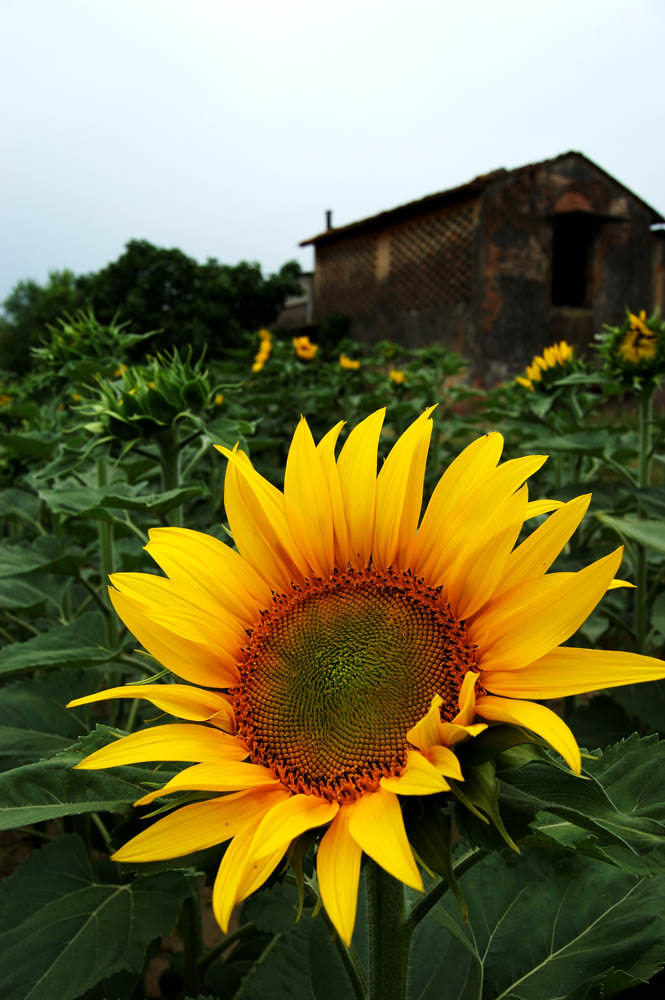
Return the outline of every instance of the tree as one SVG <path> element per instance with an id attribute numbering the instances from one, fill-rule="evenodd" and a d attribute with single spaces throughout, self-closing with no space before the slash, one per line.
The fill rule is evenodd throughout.
<path id="1" fill-rule="evenodd" d="M 136 333 L 155 331 L 154 336 L 133 348 L 136 357 L 175 346 L 184 351 L 191 346 L 196 353 L 206 347 L 209 356 L 216 357 L 242 344 L 246 333 L 271 324 L 277 316 L 287 296 L 299 292 L 300 267 L 296 261 L 289 261 L 275 274 L 264 277 L 259 264 L 244 262 L 232 266 L 220 264 L 214 257 L 201 264 L 179 250 L 159 248 L 145 240 L 131 240 L 118 259 L 96 272 L 76 277 L 71 271 L 52 272 L 46 287 L 32 281 L 20 281 L 4 303 L 5 317 L 0 319 L 0 367 L 20 372 L 30 368 L 30 350 L 48 335 L 47 326 L 82 309 L 92 309 L 100 323 L 128 322 Z"/>
<path id="2" fill-rule="evenodd" d="M 75 313 L 84 303 L 84 295 L 79 280 L 71 270 L 50 271 L 48 281 L 44 286 L 31 279 L 19 281 L 3 304 L 4 316 L 0 318 L 0 368 L 22 373 L 31 366 L 31 348 L 49 337 L 48 326 L 55 324 L 58 318 Z"/>

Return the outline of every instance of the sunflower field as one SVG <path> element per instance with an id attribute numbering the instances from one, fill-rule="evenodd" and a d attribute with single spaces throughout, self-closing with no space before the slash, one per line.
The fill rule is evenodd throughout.
<path id="1" fill-rule="evenodd" d="M 262 329 L 220 361 L 172 351 L 134 361 L 144 334 L 83 312 L 60 322 L 35 355 L 30 373 L 0 382 L 0 503 L 4 520 L 0 554 L 0 846 L 0 985 L 7 1000 L 587 1000 L 614 995 L 639 1000 L 661 984 L 665 962 L 665 467 L 665 410 L 657 388 L 665 369 L 665 326 L 659 316 L 628 312 L 624 324 L 603 330 L 585 359 L 566 343 L 543 345 L 526 370 L 490 390 L 473 386 L 464 359 L 440 347 L 412 350 L 390 343 L 321 342 Z"/>

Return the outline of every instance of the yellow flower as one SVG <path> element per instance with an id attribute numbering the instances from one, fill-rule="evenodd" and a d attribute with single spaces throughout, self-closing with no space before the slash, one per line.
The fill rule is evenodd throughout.
<path id="1" fill-rule="evenodd" d="M 128 366 L 123 363 L 115 370 L 114 375 L 117 377 L 121 377 L 128 370 Z"/>
<path id="2" fill-rule="evenodd" d="M 665 663 L 635 654 L 564 646 L 612 584 L 621 560 L 621 548 L 575 573 L 546 573 L 586 513 L 590 498 L 529 502 L 525 482 L 545 462 L 541 455 L 499 463 L 504 439 L 497 433 L 486 434 L 464 450 L 441 477 L 420 520 L 426 457 L 432 429 L 431 406 L 396 441 L 377 475 L 377 449 L 385 411 L 376 412 L 352 429 L 336 459 L 340 422 L 316 444 L 304 418 L 298 425 L 287 457 L 283 493 L 262 477 L 241 450 L 218 447 L 226 458 L 225 508 L 237 551 L 205 533 L 176 527 L 152 529 L 147 550 L 167 576 L 135 573 L 113 574 L 111 596 L 116 612 L 148 652 L 187 683 L 129 685 L 75 700 L 73 706 L 110 697 L 141 698 L 184 721 L 149 727 L 104 746 L 77 765 L 89 769 L 156 761 L 188 762 L 189 766 L 137 801 L 142 805 L 183 790 L 208 793 L 210 799 L 192 802 L 157 820 L 115 853 L 114 860 L 137 862 L 174 858 L 230 840 L 213 887 L 213 908 L 219 924 L 226 931 L 233 906 L 263 884 L 280 863 L 292 842 L 307 830 L 320 830 L 316 866 L 322 901 L 341 937 L 349 943 L 353 931 L 362 851 L 408 887 L 422 889 L 421 875 L 404 827 L 399 798 L 447 792 L 450 780 L 464 780 L 455 748 L 496 722 L 526 728 L 548 742 L 580 774 L 580 751 L 566 722 L 539 701 L 665 676 Z M 525 521 L 552 511 L 552 515 L 517 545 Z"/>
<path id="3" fill-rule="evenodd" d="M 256 354 L 251 368 L 252 372 L 258 372 L 262 370 L 271 353 L 272 347 L 272 337 L 271 332 L 265 329 L 259 330 L 260 346 Z"/>
<path id="4" fill-rule="evenodd" d="M 222 393 L 216 393 L 214 401 L 216 406 L 221 406 L 224 400 L 224 397 Z"/>
<path id="5" fill-rule="evenodd" d="M 340 354 L 339 359 L 339 364 L 341 368 L 348 370 L 357 370 L 361 367 L 361 362 L 350 358 L 344 354 Z"/>
<path id="6" fill-rule="evenodd" d="M 399 385 L 405 383 L 406 379 L 406 375 L 404 371 L 396 369 L 389 370 L 389 377 L 392 381 L 394 383 Z"/>
<path id="7" fill-rule="evenodd" d="M 73 391 L 75 392 L 72 392 L 72 400 L 77 403 L 82 401 L 82 397 L 77 391 Z"/>
<path id="8" fill-rule="evenodd" d="M 312 343 L 307 335 L 292 338 L 292 342 L 298 356 L 300 358 L 304 360 L 312 360 L 315 356 L 318 350 L 318 345 Z"/>
<path id="9" fill-rule="evenodd" d="M 538 355 L 534 356 L 531 362 L 525 369 L 525 376 L 516 376 L 516 382 L 531 391 L 535 388 L 534 383 L 542 381 L 543 373 L 564 365 L 573 359 L 573 349 L 565 340 L 558 343 L 551 345 L 544 349 L 542 356 Z"/>
<path id="10" fill-rule="evenodd" d="M 2 393 L 0 396 L 0 406 L 4 406 L 8 405 L 12 402 L 12 398 L 9 394 Z"/>
<path id="11" fill-rule="evenodd" d="M 638 364 L 643 361 L 651 361 L 657 354 L 659 343 L 659 336 L 657 331 L 649 328 L 646 323 L 646 311 L 642 310 L 639 316 L 629 312 L 629 318 L 630 326 L 618 344 L 618 353 L 623 361 L 633 364 Z"/>
<path id="12" fill-rule="evenodd" d="M 153 389 L 157 386 L 156 385 L 155 381 L 152 381 L 148 382 L 148 387 L 152 389 Z"/>

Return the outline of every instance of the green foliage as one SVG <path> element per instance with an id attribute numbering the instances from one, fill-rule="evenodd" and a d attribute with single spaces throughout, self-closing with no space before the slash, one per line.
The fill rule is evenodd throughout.
<path id="1" fill-rule="evenodd" d="M 120 257 L 97 272 L 76 276 L 70 271 L 52 272 L 45 287 L 32 280 L 19 282 L 3 304 L 4 316 L 0 320 L 0 368 L 24 374 L 33 366 L 29 350 L 45 342 L 46 349 L 58 352 L 69 325 L 80 328 L 84 315 L 95 316 L 100 327 L 112 328 L 128 324 L 143 331 L 149 342 L 143 346 L 134 341 L 126 345 L 135 361 L 147 351 L 162 352 L 170 348 L 199 353 L 205 348 L 213 358 L 243 344 L 246 333 L 273 323 L 288 296 L 300 292 L 300 266 L 293 260 L 283 265 L 277 273 L 264 277 L 259 263 L 222 264 L 212 257 L 202 264 L 177 249 L 162 249 L 145 240 L 130 240 Z"/>
<path id="2" fill-rule="evenodd" d="M 187 884 L 177 873 L 164 873 L 137 878 L 130 884 L 117 883 L 112 867 L 96 873 L 90 863 L 85 845 L 77 836 L 61 838 L 31 855 L 0 887 L 0 978 L 7 995 L 18 1000 L 74 1000 L 101 980 L 121 970 L 139 971 L 143 966 L 148 945 L 158 937 L 171 931 L 176 921 L 180 905 L 189 892 Z"/>
<path id="3" fill-rule="evenodd" d="M 289 439 L 302 412 L 317 439 L 340 418 L 352 425 L 382 404 L 389 408 L 379 451 L 384 458 L 400 431 L 427 406 L 437 402 L 426 490 L 461 447 L 493 426 L 505 433 L 507 458 L 530 452 L 551 454 L 529 497 L 567 498 L 593 491 L 591 512 L 554 567 L 572 572 L 625 541 L 624 578 L 647 581 L 639 590 L 648 627 L 640 632 L 635 591 L 613 590 L 571 643 L 637 649 L 659 656 L 665 640 L 665 602 L 662 596 L 665 489 L 656 444 L 663 429 L 662 417 L 648 415 L 650 464 L 644 466 L 644 428 L 608 376 L 581 371 L 548 380 L 546 394 L 511 385 L 484 394 L 464 384 L 464 360 L 442 348 L 410 350 L 385 342 L 370 347 L 350 341 L 342 324 L 331 320 L 315 349 L 298 352 L 289 335 L 245 336 L 267 321 L 258 311 L 214 328 L 232 331 L 233 352 L 205 362 L 187 349 L 132 363 L 130 353 L 144 344 L 99 303 L 97 309 L 58 323 L 37 355 L 41 371 L 3 384 L 0 444 L 0 623 L 3 696 L 0 700 L 0 825 L 34 852 L 0 887 L 0 980 L 14 1000 L 48 997 L 131 1000 L 159 937 L 170 932 L 191 889 L 193 867 L 213 879 L 222 848 L 184 859 L 116 868 L 98 859 L 158 818 L 160 806 L 136 811 L 131 804 L 176 770 L 147 764 L 93 771 L 71 769 L 89 752 L 159 716 L 157 709 L 127 699 L 66 710 L 66 702 L 87 692 L 133 681 L 171 682 L 120 626 L 105 597 L 108 573 L 154 569 L 141 549 L 154 525 L 181 524 L 223 537 L 223 461 L 212 446 L 241 444 L 261 473 L 280 486 Z M 410 839 L 428 874 L 425 896 L 408 893 L 402 933 L 412 935 L 408 996 L 422 1000 L 545 1000 L 608 997 L 656 974 L 665 957 L 665 743 L 649 732 L 665 734 L 665 681 L 568 701 L 561 707 L 578 738 L 597 753 L 584 758 L 584 779 L 575 778 L 532 734 L 499 725 L 458 749 L 465 778 L 450 794 L 402 802 Z M 293 851 L 305 903 L 298 921 L 298 892 L 281 870 L 244 904 L 230 947 L 199 956 L 198 966 L 168 956 L 173 995 L 204 997 L 362 998 L 369 974 L 368 873 L 365 859 L 352 961 L 318 908 L 311 835 Z M 187 258 L 138 244 L 119 269 L 106 274 L 108 301 L 131 275 L 130 261 L 154 264 L 155 273 L 130 300 L 147 311 L 159 296 L 159 282 L 185 281 Z M 257 270 L 249 264 L 217 287 L 218 303 L 257 295 Z M 175 293 L 166 310 L 186 322 Z M 165 323 L 142 321 L 131 329 L 147 330 Z M 178 933 L 190 941 L 184 914 Z"/>
<path id="4" fill-rule="evenodd" d="M 69 270 L 51 272 L 46 284 L 42 286 L 33 280 L 20 280 L 3 303 L 4 316 L 0 318 L 0 368 L 20 373 L 26 372 L 31 366 L 30 348 L 38 346 L 45 335 L 48 327 L 54 325 L 62 316 L 71 315 L 84 306 L 86 300 L 78 278 Z"/>

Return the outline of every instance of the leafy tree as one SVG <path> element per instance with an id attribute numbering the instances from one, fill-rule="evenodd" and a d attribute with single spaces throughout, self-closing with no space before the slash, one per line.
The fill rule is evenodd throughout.
<path id="1" fill-rule="evenodd" d="M 179 250 L 159 248 L 144 240 L 132 240 L 118 259 L 84 280 L 88 301 L 101 321 L 108 322 L 115 316 L 130 322 L 135 329 L 162 331 L 140 349 L 152 351 L 168 347 L 206 349 L 211 357 L 223 354 L 227 348 L 241 345 L 246 333 L 273 322 L 287 296 L 299 290 L 298 279 L 300 268 L 296 261 L 286 263 L 278 273 L 264 278 L 259 264 L 243 262 L 233 266 L 223 265 L 211 257 L 202 265 Z"/>
<path id="2" fill-rule="evenodd" d="M 0 368 L 21 373 L 31 366 L 31 348 L 40 344 L 48 334 L 47 326 L 55 324 L 58 318 L 73 313 L 81 307 L 85 301 L 80 279 L 70 270 L 51 271 L 47 282 L 44 286 L 31 279 L 19 281 L 3 304 L 4 316 L 0 318 Z"/>
<path id="3" fill-rule="evenodd" d="M 30 349 L 48 338 L 47 326 L 82 309 L 92 310 L 100 323 L 127 322 L 138 332 L 156 331 L 153 336 L 133 348 L 133 358 L 174 347 L 199 352 L 205 347 L 210 357 L 223 355 L 231 348 L 241 345 L 247 332 L 269 325 L 275 320 L 287 296 L 299 292 L 300 267 L 296 261 L 287 262 L 277 273 L 264 277 L 258 263 L 242 262 L 236 265 L 223 265 L 212 257 L 202 264 L 177 249 L 158 248 L 146 240 L 131 240 L 119 258 L 97 272 L 76 277 L 71 271 L 52 272 L 45 287 L 33 281 L 20 281 L 4 303 L 5 317 L 0 319 L 0 367 L 23 373 L 31 366 Z"/>

